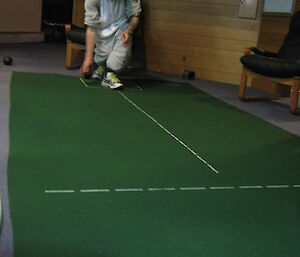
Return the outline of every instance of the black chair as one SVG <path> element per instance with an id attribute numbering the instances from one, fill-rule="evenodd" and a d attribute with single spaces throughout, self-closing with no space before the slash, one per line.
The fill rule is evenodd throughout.
<path id="1" fill-rule="evenodd" d="M 66 54 L 66 60 L 65 64 L 66 68 L 71 69 L 79 67 L 82 63 L 84 55 L 85 49 L 85 28 L 82 28 L 75 25 L 71 25 L 67 24 L 66 26 L 65 24 L 65 29 L 67 41 Z"/>
<path id="2" fill-rule="evenodd" d="M 266 51 L 263 51 L 254 47 L 245 49 L 245 54 L 240 60 L 243 65 L 239 90 L 239 98 L 242 100 L 254 100 L 279 99 L 275 96 L 265 97 L 246 97 L 245 94 L 246 85 L 248 77 L 266 80 L 276 83 L 291 86 L 291 91 L 290 95 L 291 99 L 290 106 L 290 111 L 295 114 L 297 111 L 297 107 L 300 85 L 300 10 L 292 16 L 288 33 L 278 53 L 274 53 Z"/>

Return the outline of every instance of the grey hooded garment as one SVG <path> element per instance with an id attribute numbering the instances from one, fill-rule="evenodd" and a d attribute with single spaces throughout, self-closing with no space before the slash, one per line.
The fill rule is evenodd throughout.
<path id="1" fill-rule="evenodd" d="M 96 28 L 98 31 L 98 36 L 103 39 L 108 38 L 115 34 L 118 29 L 125 29 L 128 25 L 129 19 L 134 16 L 139 16 L 141 12 L 141 7 L 140 0 L 85 0 L 85 23 L 87 26 Z"/>

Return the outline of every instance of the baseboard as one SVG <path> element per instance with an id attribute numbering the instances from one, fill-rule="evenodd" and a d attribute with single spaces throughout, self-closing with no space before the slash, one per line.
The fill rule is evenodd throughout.
<path id="1" fill-rule="evenodd" d="M 0 32 L 0 43 L 22 43 L 39 42 L 43 42 L 44 40 L 44 33 L 42 32 L 25 32 L 27 33 L 21 32 L 14 32 L 12 33 Z"/>

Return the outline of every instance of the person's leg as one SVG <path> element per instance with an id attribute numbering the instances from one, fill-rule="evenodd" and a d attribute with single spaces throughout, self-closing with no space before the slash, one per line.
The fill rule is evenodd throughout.
<path id="1" fill-rule="evenodd" d="M 96 65 L 96 69 L 94 71 L 92 76 L 93 78 L 97 78 L 101 80 L 105 74 L 106 64 L 107 59 L 110 53 L 111 53 L 114 46 L 114 39 L 112 36 L 111 38 L 105 39 L 103 39 L 97 38 L 96 44 L 95 51 L 94 61 Z"/>
<path id="2" fill-rule="evenodd" d="M 97 64 L 94 65 L 93 70 L 91 76 L 91 78 L 96 79 L 102 80 L 105 74 L 106 67 L 105 66 L 105 61 L 104 63 L 99 65 Z"/>
<path id="3" fill-rule="evenodd" d="M 103 80 L 106 85 L 113 89 L 115 89 L 123 87 L 123 85 L 119 78 L 117 76 L 126 66 L 126 65 L 131 57 L 132 51 L 132 36 L 130 39 L 127 45 L 123 45 L 123 42 L 121 38 L 121 30 L 119 30 L 115 35 L 114 37 L 115 43 L 113 48 L 107 59 L 106 64 L 107 70 L 106 75 Z"/>
<path id="4" fill-rule="evenodd" d="M 123 45 L 123 42 L 121 38 L 121 31 L 119 31 L 115 34 L 114 39 L 114 45 L 112 49 L 110 54 L 108 56 L 106 63 L 107 68 L 115 72 L 116 73 L 118 73 L 123 70 L 126 66 L 131 57 L 132 53 L 132 38 L 131 36 L 127 45 Z"/>

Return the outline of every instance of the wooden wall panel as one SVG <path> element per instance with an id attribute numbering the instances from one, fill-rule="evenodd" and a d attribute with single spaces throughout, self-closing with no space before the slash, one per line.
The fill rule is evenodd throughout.
<path id="1" fill-rule="evenodd" d="M 72 24 L 76 25 L 80 27 L 84 27 L 84 13 L 85 15 L 84 8 L 84 1 L 82 0 L 73 0 L 73 7 L 72 20 Z"/>
<path id="2" fill-rule="evenodd" d="M 4 33 L 29 32 L 36 33 L 41 32 L 41 27 L 42 5 L 42 0 L 25 0 L 27 1 L 19 0 L 0 0 L 0 33 Z"/>
<path id="3" fill-rule="evenodd" d="M 216 81 L 238 84 L 240 79 L 241 65 L 239 60 L 245 48 L 249 46 L 256 46 L 258 37 L 263 0 L 259 0 L 258 14 L 257 19 L 246 19 L 238 18 L 240 0 L 235 0 L 142 0 L 145 18 L 145 31 L 146 59 L 147 69 L 154 71 L 159 69 L 163 72 L 179 75 L 183 74 L 184 69 L 189 69 L 195 71 L 197 78 Z"/>

